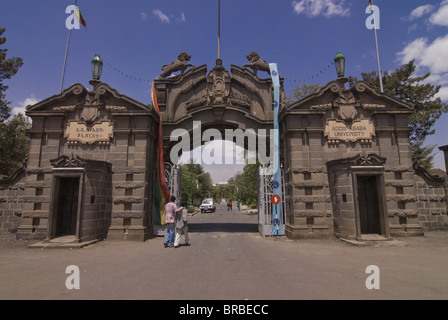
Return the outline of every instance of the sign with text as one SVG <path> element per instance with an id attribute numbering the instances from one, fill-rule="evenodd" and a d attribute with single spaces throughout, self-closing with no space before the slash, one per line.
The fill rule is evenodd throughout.
<path id="1" fill-rule="evenodd" d="M 100 123 L 96 123 L 88 127 L 86 124 L 75 122 L 77 121 L 70 121 L 67 126 L 64 137 L 69 141 L 76 141 L 85 144 L 92 144 L 96 142 L 109 142 L 113 135 L 113 124 L 109 121 L 104 121 Z"/>
<path id="2" fill-rule="evenodd" d="M 324 135 L 328 137 L 329 140 L 339 140 L 347 142 L 353 142 L 359 140 L 371 140 L 375 133 L 373 123 L 369 120 L 362 120 L 354 121 L 350 124 L 346 124 L 344 121 L 336 120 L 328 120 L 325 127 Z"/>

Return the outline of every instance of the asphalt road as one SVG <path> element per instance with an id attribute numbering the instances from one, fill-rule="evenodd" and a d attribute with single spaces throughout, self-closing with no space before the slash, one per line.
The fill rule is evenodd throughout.
<path id="1" fill-rule="evenodd" d="M 262 237 L 257 230 L 257 215 L 235 211 L 227 211 L 221 208 L 214 213 L 199 213 L 190 218 L 190 233 L 191 247 L 164 248 L 162 236 L 143 242 L 123 242 L 103 241 L 81 249 L 32 249 L 25 247 L 30 241 L 0 242 L 0 299 L 128 299 L 149 300 L 164 299 L 208 300 L 221 299 L 227 300 L 282 299 L 448 299 L 448 276 L 446 270 L 448 263 L 448 232 L 430 232 L 424 237 L 403 239 L 405 246 L 358 247 L 336 239 L 316 240 L 292 240 L 282 237 Z M 366 273 L 366 269 L 370 264 L 378 267 L 379 289 L 366 289 L 366 279 L 371 275 Z M 79 289 L 67 289 L 66 279 L 73 275 L 65 270 L 70 264 L 79 267 Z"/>

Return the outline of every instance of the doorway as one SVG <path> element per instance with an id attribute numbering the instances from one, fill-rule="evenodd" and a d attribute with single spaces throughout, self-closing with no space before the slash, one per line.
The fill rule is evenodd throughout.
<path id="1" fill-rule="evenodd" d="M 70 235 L 76 235 L 76 228 L 78 212 L 79 188 L 79 177 L 70 177 L 68 178 L 59 178 L 59 184 L 58 193 L 55 206 L 56 208 L 56 213 L 55 236 L 58 237 Z"/>
<path id="2" fill-rule="evenodd" d="M 378 177 L 374 175 L 358 175 L 357 180 L 359 215 L 361 234 L 382 234 L 381 225 L 381 211 L 378 180 Z"/>

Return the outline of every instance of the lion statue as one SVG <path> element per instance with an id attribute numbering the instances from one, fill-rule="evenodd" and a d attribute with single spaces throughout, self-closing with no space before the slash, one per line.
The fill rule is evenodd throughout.
<path id="1" fill-rule="evenodd" d="M 192 64 L 187 62 L 191 59 L 191 55 L 185 52 L 179 53 L 178 60 L 174 61 L 170 64 L 165 65 L 161 66 L 162 72 L 159 76 L 159 80 L 167 77 L 172 74 L 172 73 L 177 71 L 181 71 L 181 74 L 183 74 L 186 68 L 190 67 L 194 68 L 195 66 Z"/>
<path id="2" fill-rule="evenodd" d="M 253 51 L 245 56 L 251 62 L 242 66 L 244 67 L 250 67 L 257 76 L 257 70 L 265 71 L 269 73 L 270 75 L 270 70 L 269 65 L 265 60 L 261 60 L 259 55 L 257 52 Z"/>

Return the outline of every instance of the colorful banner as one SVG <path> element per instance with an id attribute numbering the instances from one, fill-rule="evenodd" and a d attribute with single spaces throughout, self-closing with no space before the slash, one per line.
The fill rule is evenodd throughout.
<path id="1" fill-rule="evenodd" d="M 78 22 L 86 28 L 87 27 L 86 22 L 84 18 L 79 9 L 80 8 L 76 6 L 75 13 L 75 17 L 77 18 Z"/>
<path id="2" fill-rule="evenodd" d="M 273 103 L 274 111 L 274 134 L 273 157 L 274 166 L 273 167 L 273 194 L 271 198 L 272 208 L 272 235 L 283 235 L 282 206 L 282 185 L 280 165 L 280 141 L 279 132 L 278 113 L 280 106 L 280 84 L 278 71 L 276 63 L 269 63 L 270 71 L 274 89 L 274 99 Z"/>
<path id="3" fill-rule="evenodd" d="M 155 109 L 159 115 L 159 133 L 157 153 L 157 159 L 156 157 L 157 165 L 156 176 L 157 186 L 154 191 L 154 202 L 156 210 L 156 224 L 161 225 L 165 225 L 165 204 L 169 202 L 170 194 L 166 182 L 164 164 L 163 150 L 162 129 L 162 121 L 160 117 L 160 113 L 155 90 L 154 82 L 152 85 L 151 94 L 152 101 Z"/>

